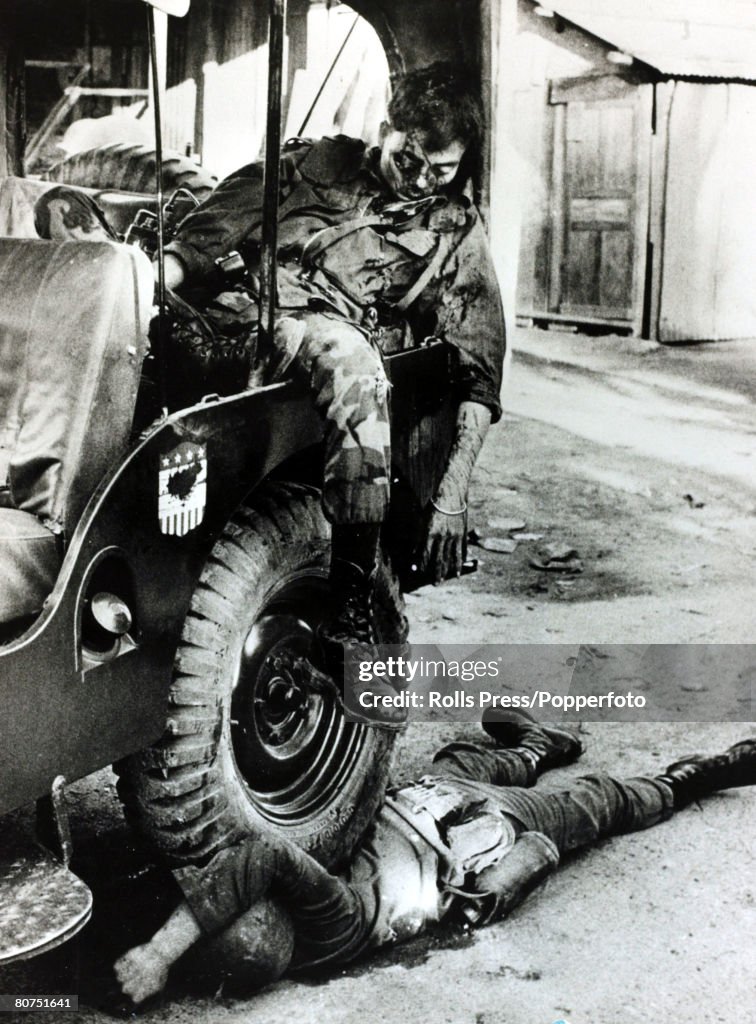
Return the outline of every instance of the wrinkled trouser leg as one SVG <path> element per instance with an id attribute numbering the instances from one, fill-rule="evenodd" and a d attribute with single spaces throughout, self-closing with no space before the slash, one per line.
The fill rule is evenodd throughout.
<path id="1" fill-rule="evenodd" d="M 205 868 L 180 868 L 174 874 L 194 915 L 207 935 L 216 936 L 229 930 L 222 948 L 229 974 L 244 966 L 244 917 L 260 899 L 274 899 L 291 917 L 295 934 L 293 964 L 312 963 L 340 957 L 359 942 L 367 927 L 363 903 L 352 888 L 340 878 L 331 874 L 309 855 L 281 837 L 262 835 L 249 838 L 217 854 Z M 234 964 L 234 949 L 238 949 L 238 959 Z"/>
<path id="2" fill-rule="evenodd" d="M 447 745 L 436 754 L 433 760 L 435 773 L 452 778 L 470 779 L 501 787 L 529 787 L 535 783 L 539 774 L 534 756 L 518 749 L 497 748 L 493 749 L 472 743 L 458 742 Z"/>
<path id="3" fill-rule="evenodd" d="M 383 520 L 388 506 L 390 475 L 390 430 L 388 404 L 388 384 L 381 358 L 362 332 L 350 324 L 321 314 L 306 315 L 304 336 L 295 360 L 295 365 L 306 380 L 317 408 L 325 423 L 325 450 L 323 492 L 323 510 L 330 522 L 340 524 L 377 523 Z"/>
<path id="4" fill-rule="evenodd" d="M 659 780 L 641 777 L 620 781 L 602 773 L 585 776 L 566 786 L 553 790 L 530 790 L 511 783 L 524 771 L 509 751 L 480 749 L 476 758 L 473 745 L 461 752 L 452 747 L 441 751 L 433 765 L 439 775 L 471 779 L 501 787 L 492 799 L 524 831 L 539 831 L 550 837 L 562 853 L 595 843 L 606 837 L 647 828 L 669 818 L 673 811 L 671 788 Z"/>

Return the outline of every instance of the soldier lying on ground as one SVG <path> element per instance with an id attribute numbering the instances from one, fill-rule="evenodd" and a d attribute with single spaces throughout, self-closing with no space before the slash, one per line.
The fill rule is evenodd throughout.
<path id="1" fill-rule="evenodd" d="M 323 509 L 333 526 L 330 576 L 337 603 L 332 618 L 321 627 L 320 638 L 327 671 L 340 682 L 343 674 L 344 644 L 374 643 L 371 606 L 381 526 L 389 503 L 391 472 L 388 384 L 381 360 L 386 340 L 407 323 L 418 341 L 432 335 L 450 342 L 457 356 L 455 391 L 459 402 L 455 436 L 446 471 L 428 510 L 427 538 L 421 567 L 437 582 L 461 570 L 468 484 L 489 424 L 501 416 L 499 397 L 505 342 L 500 296 L 482 224 L 469 195 L 468 169 L 479 148 L 484 128 L 480 102 L 463 72 L 448 65 L 437 64 L 405 75 L 396 84 L 378 149 L 348 137 L 287 143 L 282 160 L 279 224 L 278 323 L 266 380 L 279 379 L 288 367 L 306 381 L 325 424 Z M 218 264 L 233 251 L 240 252 L 253 283 L 259 272 L 263 198 L 262 166 L 254 163 L 230 176 L 183 222 L 166 250 L 165 279 L 170 290 L 204 285 L 218 278 Z M 243 322 L 253 336 L 256 305 L 253 284 L 214 299 L 218 317 Z M 372 713 L 369 724 L 399 727 L 407 715 L 404 709 L 386 706 Z M 42 208 L 37 219 L 43 235 L 62 222 Z M 92 217 L 92 231 L 102 233 L 103 221 Z"/>
<path id="2" fill-rule="evenodd" d="M 434 774 L 392 793 L 349 868 L 338 877 L 279 835 L 262 831 L 217 854 L 205 868 L 186 867 L 175 872 L 184 900 L 149 942 L 125 953 L 114 965 L 121 990 L 137 1004 L 164 988 L 170 967 L 193 946 L 205 968 L 214 962 L 230 988 L 246 992 L 280 977 L 287 970 L 346 963 L 371 949 L 418 935 L 427 924 L 458 913 L 475 926 L 502 918 L 557 866 L 560 856 L 610 836 L 655 826 L 693 801 L 718 790 L 756 784 L 756 739 L 745 740 L 714 757 L 692 756 L 669 766 L 662 775 L 620 781 L 603 774 L 584 776 L 556 791 L 529 790 L 543 771 L 575 760 L 583 750 L 575 728 L 539 726 L 521 712 L 501 712 L 482 723 L 496 744 L 453 743 L 434 756 Z"/>

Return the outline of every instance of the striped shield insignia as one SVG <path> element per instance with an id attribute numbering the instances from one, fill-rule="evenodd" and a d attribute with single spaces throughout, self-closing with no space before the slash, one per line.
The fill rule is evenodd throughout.
<path id="1" fill-rule="evenodd" d="M 191 442 L 184 442 L 175 448 L 161 455 L 158 477 L 158 513 L 161 533 L 169 535 L 183 536 L 198 526 L 203 520 L 206 501 L 207 459 L 205 446 Z"/>

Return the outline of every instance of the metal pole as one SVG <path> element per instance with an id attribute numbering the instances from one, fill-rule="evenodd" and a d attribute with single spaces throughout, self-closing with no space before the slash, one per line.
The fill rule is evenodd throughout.
<path id="1" fill-rule="evenodd" d="M 297 135 L 302 136 L 309 121 L 323 92 L 359 21 L 360 16 L 358 14 L 354 19 L 322 82 L 318 91 L 313 100 L 309 109 L 298 130 Z"/>
<path id="2" fill-rule="evenodd" d="M 147 13 L 150 59 L 152 71 L 152 84 L 155 131 L 156 165 L 155 172 L 157 204 L 158 248 L 158 322 L 156 362 L 158 373 L 158 383 L 162 408 L 167 408 L 166 384 L 164 314 L 166 290 L 164 260 L 164 229 L 163 154 L 159 80 L 154 11 L 148 4 Z"/>
<path id="3" fill-rule="evenodd" d="M 260 284 L 260 337 L 263 347 L 272 347 L 275 327 L 278 220 L 278 206 L 280 182 L 280 161 L 283 57 L 286 13 L 286 0 L 270 0 L 269 13 L 267 118 L 264 175 L 264 197 L 262 231 L 262 254 Z"/>

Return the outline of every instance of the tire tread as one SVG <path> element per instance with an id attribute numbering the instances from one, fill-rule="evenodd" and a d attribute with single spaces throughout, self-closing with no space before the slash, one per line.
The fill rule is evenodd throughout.
<path id="1" fill-rule="evenodd" d="M 222 665 L 238 619 L 234 604 L 244 600 L 250 586 L 274 573 L 297 544 L 300 551 L 321 552 L 329 530 L 320 508 L 317 491 L 298 484 L 271 483 L 254 496 L 254 504 L 239 509 L 216 544 L 194 592 L 175 662 L 174 675 L 169 692 L 169 709 L 165 732 L 154 746 L 118 764 L 118 791 L 128 818 L 140 834 L 173 864 L 199 863 L 247 831 L 227 790 L 219 750 L 223 728 Z M 350 825 L 338 834 L 324 826 L 304 843 L 309 852 L 330 866 L 344 861 L 367 827 L 383 798 L 395 735 L 376 731 L 371 735 L 369 760 L 362 767 L 358 794 L 350 811 Z M 387 642 L 399 642 L 397 628 L 406 626 L 397 582 L 391 574 L 383 573 L 382 603 L 391 602 L 379 628 Z"/>
<path id="2" fill-rule="evenodd" d="M 154 148 L 143 144 L 114 143 L 77 153 L 54 164 L 44 175 L 45 180 L 98 189 L 113 189 L 148 194 L 155 193 L 156 152 Z M 190 158 L 174 151 L 165 151 L 163 158 L 163 188 L 168 197 L 180 187 L 188 188 L 199 200 L 206 198 L 217 184 L 217 178 Z"/>

